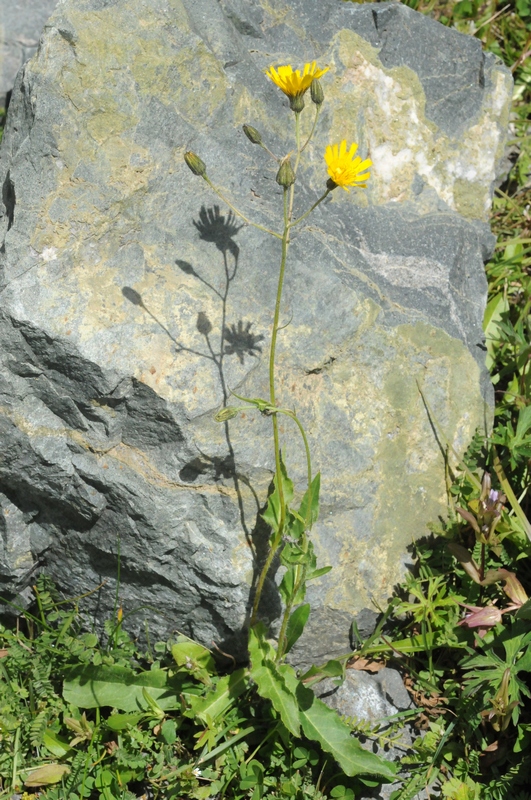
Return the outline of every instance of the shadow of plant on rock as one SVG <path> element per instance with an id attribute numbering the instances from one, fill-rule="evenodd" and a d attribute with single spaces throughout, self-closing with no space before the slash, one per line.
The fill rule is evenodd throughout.
<path id="1" fill-rule="evenodd" d="M 201 240 L 212 243 L 222 255 L 223 267 L 220 284 L 216 285 L 215 279 L 204 277 L 199 269 L 186 260 L 176 258 L 175 263 L 181 272 L 194 278 L 205 286 L 220 300 L 220 317 L 213 321 L 203 309 L 197 312 L 195 328 L 203 338 L 205 346 L 204 350 L 187 346 L 172 334 L 169 328 L 151 310 L 142 297 L 135 289 L 126 286 L 122 288 L 122 295 L 133 304 L 143 309 L 175 344 L 177 354 L 184 353 L 207 359 L 215 365 L 222 393 L 222 405 L 227 406 L 231 394 L 224 372 L 224 360 L 235 355 L 243 366 L 246 358 L 256 359 L 260 357 L 264 336 L 251 331 L 253 322 L 241 318 L 236 322 L 227 322 L 227 304 L 231 285 L 238 273 L 240 249 L 234 238 L 243 226 L 236 224 L 236 218 L 232 211 L 225 215 L 217 205 L 208 208 L 203 205 L 193 223 Z M 253 575 L 246 614 L 245 630 L 248 623 L 256 588 L 256 583 L 268 551 L 269 531 L 261 516 L 264 510 L 256 493 L 247 476 L 238 471 L 233 444 L 230 436 L 229 421 L 222 422 L 228 454 L 222 457 L 201 452 L 180 469 L 179 476 L 182 481 L 192 484 L 199 478 L 206 475 L 214 482 L 229 480 L 233 483 L 237 499 L 241 524 L 253 558 Z M 263 606 L 268 607 L 270 617 L 280 614 L 280 602 L 274 581 L 270 580 L 264 596 Z M 247 523 L 241 486 L 246 485 L 252 496 L 255 507 L 255 517 L 251 525 Z"/>
<path id="2" fill-rule="evenodd" d="M 236 354 L 243 365 L 245 355 L 249 355 L 254 356 L 262 352 L 262 348 L 257 344 L 265 338 L 261 335 L 255 335 L 250 330 L 252 323 L 248 322 L 244 325 L 243 321 L 239 320 L 238 325 L 225 326 L 224 337 L 228 344 L 225 345 L 224 353 L 228 355 Z"/>

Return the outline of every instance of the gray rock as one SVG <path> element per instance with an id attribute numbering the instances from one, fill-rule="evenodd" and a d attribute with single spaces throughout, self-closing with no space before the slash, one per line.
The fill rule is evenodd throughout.
<path id="1" fill-rule="evenodd" d="M 370 674 L 363 670 L 347 669 L 344 682 L 337 686 L 335 679 L 326 679 L 319 683 L 315 688 L 316 695 L 330 707 L 336 709 L 342 716 L 368 722 L 372 724 L 379 724 L 385 718 L 394 716 L 400 710 L 405 710 L 414 706 L 403 684 L 399 673 L 395 670 L 385 668 L 378 673 Z M 398 681 L 402 686 L 405 696 L 398 689 Z"/>
<path id="2" fill-rule="evenodd" d="M 11 91 L 14 85 L 16 75 L 25 62 L 36 52 L 40 36 L 46 21 L 56 6 L 59 0 L 3 0 L 0 4 L 0 108 L 5 106 L 7 94 Z"/>
<path id="3" fill-rule="evenodd" d="M 260 517 L 274 465 L 270 419 L 248 412 L 224 426 L 214 422 L 213 413 L 230 400 L 230 388 L 249 397 L 267 394 L 267 357 L 279 257 L 277 241 L 233 218 L 204 183 L 184 166 L 183 152 L 192 148 L 207 162 L 210 178 L 259 223 L 278 228 L 281 214 L 275 167 L 239 130 L 245 121 L 257 126 L 273 150 L 286 153 L 293 145 L 292 118 L 285 99 L 262 73 L 271 64 L 316 60 L 331 67 L 322 80 L 327 98 L 314 139 L 298 174 L 297 210 L 303 211 L 321 194 L 327 178 L 322 155 L 329 141 L 356 140 L 375 163 L 366 191 L 335 191 L 295 236 L 290 250 L 278 353 L 279 402 L 296 409 L 309 434 L 315 466 L 323 471 L 321 517 L 314 530 L 319 562 L 335 568 L 309 587 L 314 616 L 293 657 L 302 663 L 349 650 L 350 619 L 362 609 L 385 601 L 404 570 L 409 542 L 446 510 L 443 458 L 418 387 L 457 453 L 463 452 L 476 428 L 491 419 L 493 397 L 484 364 L 482 320 L 487 290 L 483 264 L 494 246 L 488 223 L 492 186 L 503 151 L 511 86 L 510 74 L 474 40 L 443 27 L 401 5 L 260 0 L 63 0 L 46 25 L 38 52 L 18 75 L 0 153 L 3 214 L 0 223 L 0 425 L 2 440 L 0 491 L 6 519 L 0 542 L 2 592 L 17 593 L 38 558 L 67 594 L 77 595 L 103 584 L 88 601 L 97 622 L 111 609 L 119 573 L 121 601 L 131 630 L 155 638 L 180 630 L 208 644 L 235 648 L 245 626 L 258 566 L 265 558 L 267 531 Z M 285 458 L 298 490 L 304 485 L 305 462 L 296 431 L 282 424 Z M 273 623 L 280 613 L 277 567 L 266 587 L 262 613 Z M 314 116 L 310 107 L 302 117 L 305 132 Z"/>
<path id="4" fill-rule="evenodd" d="M 385 734 L 387 719 L 414 706 L 398 671 L 384 667 L 379 673 L 372 674 L 359 670 L 347 669 L 344 682 L 337 686 L 335 679 L 325 679 L 314 687 L 315 694 L 325 703 L 340 714 L 356 723 L 368 722 L 372 728 Z M 362 746 L 390 761 L 399 761 L 410 749 L 415 737 L 408 724 L 398 731 L 398 739 L 393 735 L 393 742 L 384 746 L 378 745 L 376 736 L 360 737 Z M 371 793 L 366 795 L 361 799 L 387 800 L 400 785 L 400 781 L 380 786 Z M 412 800 L 425 800 L 420 795 Z"/>

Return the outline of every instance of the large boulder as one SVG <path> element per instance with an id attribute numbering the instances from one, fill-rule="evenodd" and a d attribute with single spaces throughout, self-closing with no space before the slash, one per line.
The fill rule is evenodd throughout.
<path id="1" fill-rule="evenodd" d="M 270 419 L 249 411 L 224 426 L 212 417 L 236 393 L 251 396 L 267 395 L 267 358 L 279 262 L 279 241 L 236 219 L 182 160 L 188 148 L 206 160 L 211 179 L 258 223 L 279 229 L 282 197 L 268 155 L 245 138 L 240 124 L 254 124 L 274 151 L 285 154 L 293 145 L 293 116 L 284 97 L 263 74 L 270 64 L 316 61 L 331 68 L 322 81 L 327 96 L 314 140 L 303 156 L 296 205 L 301 213 L 322 193 L 327 177 L 322 153 L 329 142 L 354 139 L 375 163 L 367 190 L 337 191 L 305 221 L 290 250 L 278 353 L 278 401 L 297 410 L 309 434 L 315 466 L 323 471 L 321 517 L 314 531 L 319 562 L 335 568 L 311 587 L 312 617 L 297 657 L 304 661 L 347 650 L 350 622 L 372 599 L 383 603 L 405 571 L 408 544 L 446 511 L 444 437 L 462 454 L 477 428 L 488 425 L 492 405 L 481 325 L 486 295 L 484 263 L 494 248 L 488 220 L 492 188 L 503 151 L 511 89 L 510 74 L 481 44 L 395 3 L 367 4 L 296 0 L 63 0 L 47 23 L 38 52 L 17 78 L 0 157 L 0 181 L 3 186 L 1 308 L 0 426 L 2 431 L 0 577 L 3 593 L 16 593 L 41 565 L 70 596 L 101 587 L 88 600 L 98 621 L 111 609 L 117 583 L 129 627 L 157 638 L 177 629 L 221 648 L 236 646 L 248 616 L 252 585 L 266 552 L 267 530 L 260 518 L 274 466 Z M 285 460 L 298 487 L 304 485 L 305 461 L 297 430 L 282 422 Z M 279 618 L 278 568 L 267 585 L 262 615 Z M 314 118 L 310 106 L 302 115 L 305 132 Z"/>
<path id="2" fill-rule="evenodd" d="M 0 107 L 4 107 L 14 85 L 16 74 L 22 66 L 36 51 L 43 26 L 57 4 L 58 0 L 3 0 L 0 4 Z"/>

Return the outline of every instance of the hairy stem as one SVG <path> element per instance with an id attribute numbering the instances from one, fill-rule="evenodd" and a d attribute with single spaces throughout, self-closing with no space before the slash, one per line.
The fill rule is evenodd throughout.
<path id="1" fill-rule="evenodd" d="M 272 415 L 274 443 L 275 465 L 279 498 L 280 513 L 279 526 L 271 542 L 268 556 L 263 566 L 257 583 L 251 619 L 251 626 L 255 623 L 265 580 L 274 557 L 281 543 L 285 519 L 285 505 L 283 492 L 281 456 L 277 412 Z M 277 337 L 279 326 L 280 311 L 289 240 L 288 190 L 284 189 L 284 229 L 282 237 L 282 250 L 273 325 L 269 363 L 269 382 L 270 402 L 272 406 L 276 406 L 275 381 L 275 361 Z"/>

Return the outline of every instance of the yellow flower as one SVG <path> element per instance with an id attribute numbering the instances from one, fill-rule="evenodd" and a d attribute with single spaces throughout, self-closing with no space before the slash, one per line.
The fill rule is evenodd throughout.
<path id="1" fill-rule="evenodd" d="M 301 76 L 300 70 L 293 71 L 291 65 L 281 66 L 276 69 L 272 66 L 266 71 L 266 75 L 291 99 L 297 98 L 301 98 L 311 85 L 313 80 L 319 78 L 327 72 L 330 68 L 319 69 L 314 61 L 305 65 Z"/>
<path id="2" fill-rule="evenodd" d="M 372 161 L 369 159 L 362 160 L 359 156 L 354 157 L 358 147 L 357 143 L 353 143 L 347 153 L 347 148 L 346 139 L 339 144 L 329 145 L 326 149 L 324 157 L 327 165 L 329 175 L 332 183 L 349 191 L 348 187 L 357 185 L 361 187 L 365 186 L 365 181 L 369 179 L 370 173 L 366 171 L 372 165 Z"/>

